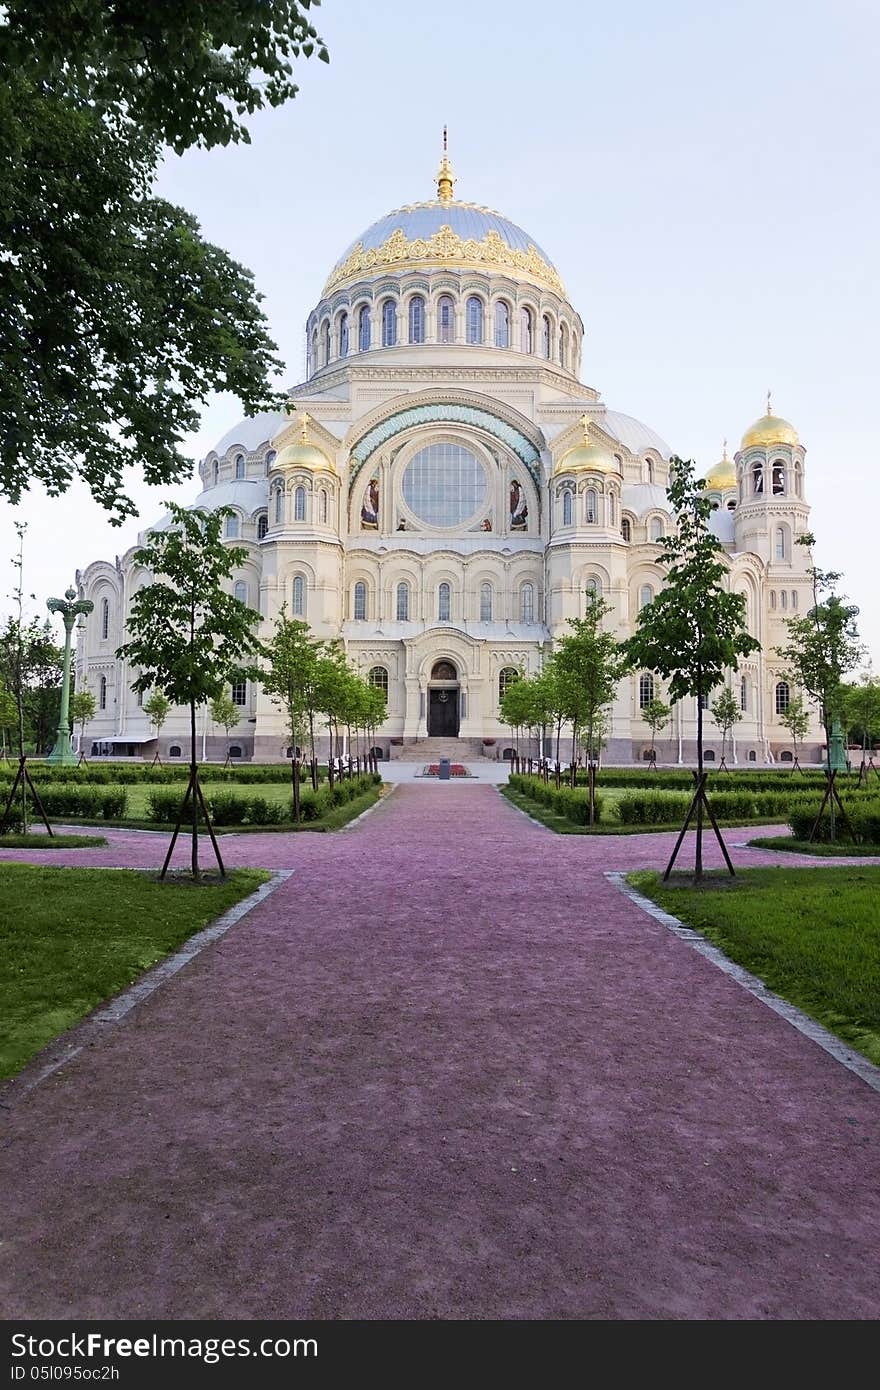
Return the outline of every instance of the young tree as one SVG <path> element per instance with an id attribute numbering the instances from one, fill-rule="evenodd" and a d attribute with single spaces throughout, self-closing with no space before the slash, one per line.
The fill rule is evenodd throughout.
<path id="1" fill-rule="evenodd" d="M 12 741 L 12 734 L 16 724 L 17 716 L 17 709 L 15 700 L 12 694 L 4 684 L 0 681 L 0 756 L 5 762 L 8 758 L 7 750 Z"/>
<path id="2" fill-rule="evenodd" d="M 851 736 L 861 744 L 863 766 L 866 761 L 866 755 L 880 736 L 880 678 L 873 675 L 869 665 L 856 681 L 844 686 L 844 708 L 846 725 Z"/>
<path id="3" fill-rule="evenodd" d="M 190 707 L 190 779 L 184 803 L 191 802 L 192 877 L 199 878 L 198 841 L 199 801 L 205 810 L 197 773 L 196 710 L 224 691 L 229 671 L 263 651 L 254 631 L 260 615 L 225 591 L 225 587 L 248 554 L 243 547 L 230 547 L 223 543 L 223 527 L 229 508 L 208 512 L 198 509 L 191 511 L 172 503 L 170 527 L 149 534 L 146 544 L 135 553 L 135 561 L 156 576 L 156 581 L 139 589 L 132 600 L 128 626 L 133 638 L 117 650 L 117 656 L 128 660 L 141 673 L 131 686 L 136 690 L 160 689 L 172 703 Z M 170 859 L 170 848 L 163 874 Z"/>
<path id="4" fill-rule="evenodd" d="M 260 682 L 272 701 L 283 713 L 290 746 L 293 813 L 296 823 L 300 820 L 300 781 L 296 758 L 296 749 L 308 725 L 309 700 L 316 681 L 316 670 L 321 644 L 312 637 L 307 622 L 288 618 L 285 604 L 276 620 L 272 637 L 264 648 L 265 663 L 259 674 Z"/>
<path id="5" fill-rule="evenodd" d="M 532 701 L 532 694 L 529 683 L 521 671 L 506 686 L 499 705 L 500 717 L 511 729 L 516 745 L 517 762 L 519 763 L 521 754 L 520 745 L 521 730 L 531 727 L 530 708 Z"/>
<path id="6" fill-rule="evenodd" d="M 708 527 L 712 502 L 704 495 L 705 481 L 696 478 L 694 462 L 673 457 L 667 494 L 675 522 L 673 533 L 661 540 L 660 564 L 666 568 L 666 583 L 654 599 L 639 612 L 637 632 L 623 644 L 632 666 L 662 673 L 673 703 L 689 696 L 697 701 L 697 766 L 695 797 L 684 828 L 689 824 L 691 813 L 696 812 L 695 880 L 702 878 L 703 807 L 707 807 L 703 751 L 703 712 L 711 691 L 723 681 L 726 670 L 737 668 L 740 658 L 756 650 L 760 644 L 747 632 L 745 598 L 726 589 L 728 570 L 724 548 Z M 668 877 L 681 844 L 679 840 L 664 876 Z"/>
<path id="7" fill-rule="evenodd" d="M 79 726 L 79 748 L 80 758 L 84 759 L 85 726 L 94 718 L 96 711 L 96 702 L 93 693 L 87 687 L 74 692 L 71 698 L 70 707 L 71 722 L 73 726 Z"/>
<path id="8" fill-rule="evenodd" d="M 669 721 L 671 714 L 671 707 L 658 698 L 654 696 L 640 712 L 642 718 L 651 731 L 650 763 L 652 767 L 656 765 L 656 757 L 655 744 L 657 735 L 665 728 Z"/>
<path id="9" fill-rule="evenodd" d="M 793 769 L 799 766 L 799 747 L 808 731 L 810 723 L 810 715 L 802 696 L 799 694 L 789 699 L 788 708 L 779 714 L 779 720 L 788 730 L 792 738 L 793 750 Z"/>
<path id="10" fill-rule="evenodd" d="M 154 689 L 144 703 L 143 709 L 150 721 L 151 726 L 156 730 L 157 749 L 154 762 L 161 762 L 158 747 L 158 741 L 160 737 L 162 728 L 167 719 L 168 714 L 171 708 L 171 703 L 162 690 Z"/>
<path id="11" fill-rule="evenodd" d="M 613 635 L 602 627 L 603 618 L 610 610 L 610 605 L 594 594 L 588 592 L 585 618 L 569 620 L 570 634 L 563 636 L 553 660 L 559 673 L 563 708 L 573 727 L 573 744 L 579 734 L 583 737 L 590 767 L 597 741 L 597 727 L 614 696 L 617 685 L 626 668 L 626 661 L 622 648 Z M 593 825 L 595 817 L 595 778 L 589 777 L 589 823 Z"/>
<path id="12" fill-rule="evenodd" d="M 213 698 L 210 704 L 210 716 L 213 724 L 223 727 L 228 744 L 231 729 L 237 725 L 241 717 L 241 710 L 233 701 L 228 693 L 224 690 Z M 229 763 L 229 754 L 227 746 L 226 762 Z"/>
<path id="13" fill-rule="evenodd" d="M 711 712 L 722 738 L 722 750 L 721 763 L 726 766 L 726 752 L 727 740 L 737 723 L 741 721 L 741 710 L 729 687 L 725 686 L 720 694 L 711 705 Z"/>
<path id="14" fill-rule="evenodd" d="M 189 475 L 191 464 L 179 445 L 198 424 L 197 409 L 214 390 L 236 393 L 248 413 L 275 406 L 280 398 L 267 384 L 278 365 L 250 273 L 201 237 L 196 219 L 152 193 L 165 144 L 178 152 L 248 139 L 241 116 L 295 96 L 291 59 L 328 55 L 308 18 L 309 0 L 152 0 L 144 5 L 56 0 L 7 0 L 0 14 L 0 55 L 4 97 L 0 105 L 0 241 L 5 249 L 0 291 L 0 345 L 5 369 L 0 413 L 0 489 L 14 504 L 34 481 L 56 496 L 78 475 L 117 523 L 136 511 L 123 489 L 125 468 L 138 464 L 149 483 L 172 482 Z"/>

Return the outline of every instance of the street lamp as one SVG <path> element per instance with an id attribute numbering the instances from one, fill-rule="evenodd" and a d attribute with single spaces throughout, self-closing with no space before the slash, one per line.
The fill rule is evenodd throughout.
<path id="1" fill-rule="evenodd" d="M 95 605 L 89 600 L 78 600 L 74 589 L 69 586 L 64 599 L 50 598 L 47 602 L 47 607 L 51 613 L 61 613 L 65 629 L 65 640 L 59 723 L 55 744 L 46 761 L 51 764 L 73 765 L 76 761 L 70 742 L 69 713 L 71 637 L 77 616 L 91 613 Z"/>

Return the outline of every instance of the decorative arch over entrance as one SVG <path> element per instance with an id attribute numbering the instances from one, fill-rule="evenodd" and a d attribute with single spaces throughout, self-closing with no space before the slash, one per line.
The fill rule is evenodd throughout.
<path id="1" fill-rule="evenodd" d="M 453 661 L 443 658 L 433 663 L 428 688 L 427 733 L 429 737 L 458 738 L 460 723 L 460 685 L 458 669 Z"/>

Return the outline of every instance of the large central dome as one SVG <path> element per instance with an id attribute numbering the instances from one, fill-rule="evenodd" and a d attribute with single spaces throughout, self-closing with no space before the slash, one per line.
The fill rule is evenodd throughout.
<path id="1" fill-rule="evenodd" d="M 508 270 L 518 279 L 522 278 L 550 288 L 564 297 L 564 287 L 556 268 L 538 243 L 520 227 L 493 209 L 452 199 L 452 172 L 445 159 L 440 171 L 438 199 L 406 205 L 381 217 L 350 245 L 334 267 L 323 290 L 325 295 L 344 283 L 387 269 L 415 268 L 420 265 L 443 265 Z"/>

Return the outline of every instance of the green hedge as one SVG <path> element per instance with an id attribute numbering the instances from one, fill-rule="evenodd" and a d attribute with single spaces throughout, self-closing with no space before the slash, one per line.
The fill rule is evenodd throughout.
<path id="1" fill-rule="evenodd" d="M 880 800 L 875 793 L 873 797 L 856 800 L 847 797 L 843 802 L 847 815 L 858 840 L 863 843 L 880 845 Z M 808 840 L 821 802 L 814 800 L 810 805 L 800 804 L 791 811 L 788 822 L 795 839 Z M 826 807 L 814 838 L 824 843 L 830 842 L 830 814 Z M 848 838 L 847 832 L 838 812 L 835 818 L 837 839 Z"/>
<path id="2" fill-rule="evenodd" d="M 40 800 L 48 816 L 60 817 L 69 816 L 110 820 L 124 818 L 127 804 L 127 793 L 124 786 L 109 787 L 73 786 L 53 782 L 47 783 L 40 782 L 37 786 Z M 30 793 L 31 814 L 39 814 Z"/>
<path id="3" fill-rule="evenodd" d="M 589 824 L 588 793 L 584 791 L 564 786 L 557 789 L 553 781 L 546 783 L 542 779 L 521 774 L 511 774 L 509 784 L 535 801 L 551 810 L 555 814 L 561 816 L 578 825 Z M 594 815 L 594 823 L 599 823 L 602 815 L 602 798 L 597 794 L 595 798 Z"/>
<path id="4" fill-rule="evenodd" d="M 293 817 L 292 802 L 277 803 L 260 796 L 243 796 L 238 793 L 208 788 L 204 794 L 213 822 L 219 826 L 250 825 L 274 825 L 292 822 Z M 330 787 L 323 784 L 316 793 L 308 786 L 302 788 L 300 800 L 301 819 L 307 823 L 322 819 L 332 809 L 364 794 L 383 780 L 379 774 L 363 774 Z M 148 794 L 148 818 L 158 824 L 175 824 L 180 810 L 183 789 L 156 788 Z"/>
<path id="5" fill-rule="evenodd" d="M 176 761 L 172 764 L 154 765 L 150 764 L 86 763 L 79 767 L 63 768 L 28 760 L 28 769 L 34 781 L 40 784 L 44 781 L 80 785 L 131 785 L 136 784 L 167 785 L 187 781 L 190 768 L 188 761 Z M 261 765 L 232 763 L 228 768 L 218 764 L 200 764 L 199 775 L 202 782 L 234 782 L 247 785 L 291 783 L 290 761 L 271 765 Z M 10 783 L 15 775 L 16 765 L 10 764 L 0 767 L 0 782 Z M 319 765 L 318 776 L 321 781 L 327 780 L 327 767 Z M 301 781 L 310 781 L 308 769 L 301 769 Z"/>

